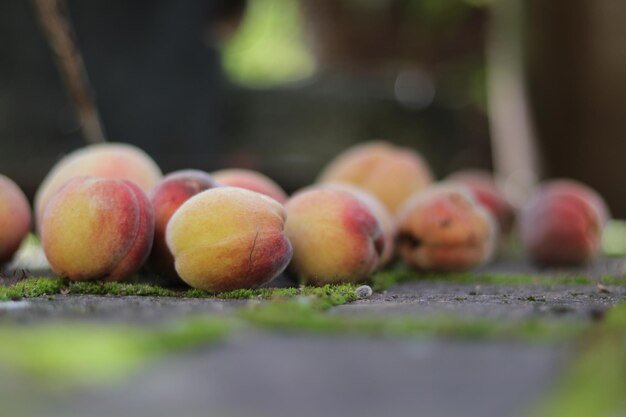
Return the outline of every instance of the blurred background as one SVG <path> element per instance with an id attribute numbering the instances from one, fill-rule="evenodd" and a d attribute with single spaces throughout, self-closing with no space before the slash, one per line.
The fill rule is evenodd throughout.
<path id="1" fill-rule="evenodd" d="M 586 182 L 605 196 L 615 216 L 626 217 L 625 181 L 619 168 L 626 153 L 626 47 L 626 2 L 619 0 L 282 0 L 90 1 L 67 0 L 63 18 L 71 22 L 74 41 L 82 56 L 106 139 L 136 144 L 151 154 L 166 172 L 187 167 L 211 170 L 231 165 L 264 171 L 290 191 L 313 181 L 324 164 L 339 151 L 360 141 L 382 138 L 417 149 L 427 157 L 439 178 L 457 169 L 472 167 L 494 169 L 517 198 L 539 178 L 567 176 Z M 60 0 L 3 0 L 0 6 L 0 172 L 16 180 L 31 196 L 52 165 L 63 155 L 85 144 L 81 123 L 50 44 L 40 6 Z"/>

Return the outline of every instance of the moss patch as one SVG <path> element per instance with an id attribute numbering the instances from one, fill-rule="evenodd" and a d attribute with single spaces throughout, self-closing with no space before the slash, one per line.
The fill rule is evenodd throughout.
<path id="1" fill-rule="evenodd" d="M 64 325 L 45 325 L 33 327 L 0 326 L 0 359 L 7 365 L 18 369 L 36 377 L 51 378 L 59 388 L 76 383 L 100 382 L 109 380 L 133 371 L 145 363 L 165 353 L 198 345 L 215 343 L 224 339 L 234 327 L 231 320 L 199 319 L 184 321 L 161 328 L 144 329 L 137 327 L 124 326 Z"/>
<path id="2" fill-rule="evenodd" d="M 264 299 L 287 298 L 301 295 L 306 296 L 315 296 L 325 298 L 337 297 L 345 302 L 356 300 L 355 294 L 350 295 L 357 287 L 351 284 L 333 285 L 326 285 L 322 287 L 312 287 L 308 286 L 285 288 L 244 289 L 215 294 L 195 289 L 174 290 L 156 285 L 141 283 L 130 283 L 74 282 L 57 278 L 28 278 L 6 287 L 0 285 L 0 300 L 7 300 L 57 295 L 61 294 L 90 295 L 129 296 L 142 296 L 165 297 L 233 299 Z"/>
<path id="3" fill-rule="evenodd" d="M 391 270 L 379 272 L 371 277 L 372 288 L 376 291 L 380 291 L 385 290 L 395 285 L 414 281 L 435 282 L 439 282 L 474 285 L 544 285 L 548 286 L 555 285 L 592 285 L 599 282 L 605 285 L 613 285 L 626 286 L 626 278 L 622 277 L 605 276 L 597 281 L 584 276 L 543 276 L 519 274 L 487 274 L 465 273 L 436 274 L 428 273 L 418 273 L 402 267 Z"/>
<path id="4" fill-rule="evenodd" d="M 484 318 L 464 318 L 452 315 L 406 316 L 344 316 L 325 313 L 316 303 L 305 299 L 299 299 L 261 305 L 240 312 L 240 316 L 253 325 L 264 329 L 291 332 L 312 332 L 320 334 L 329 334 L 402 337 L 442 337 L 479 340 L 490 339 L 499 339 L 529 341 L 554 341 L 572 338 L 588 328 L 588 324 L 581 322 L 533 319 L 513 321 Z"/>

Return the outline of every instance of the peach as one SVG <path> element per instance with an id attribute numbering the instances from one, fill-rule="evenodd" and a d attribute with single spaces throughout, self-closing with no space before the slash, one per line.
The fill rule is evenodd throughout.
<path id="1" fill-rule="evenodd" d="M 92 176 L 115 179 L 124 179 L 136 183 L 144 192 L 148 192 L 162 176 L 160 169 L 152 159 L 140 149 L 128 144 L 116 143 L 106 143 L 93 145 L 74 151 L 63 158 L 53 167 L 40 186 L 35 196 L 35 213 L 38 227 L 42 218 L 46 205 L 53 195 L 70 179 L 80 176 Z"/>
<path id="2" fill-rule="evenodd" d="M 515 218 L 515 211 L 513 207 L 507 200 L 497 185 L 492 175 L 486 171 L 475 169 L 470 169 L 456 172 L 447 178 L 451 181 L 466 186 L 474 195 L 477 201 L 494 216 L 498 223 L 500 233 L 505 237 L 511 234 Z"/>
<path id="3" fill-rule="evenodd" d="M 175 260 L 175 268 L 180 278 L 192 287 L 213 292 L 220 292 L 243 288 L 255 288 L 270 281 L 283 272 L 292 257 L 292 247 L 284 232 L 285 212 L 283 206 L 273 199 L 259 193 L 235 187 L 219 187 L 204 191 L 188 199 L 174 214 L 167 225 L 166 234 L 167 244 Z"/>
<path id="4" fill-rule="evenodd" d="M 119 281 L 133 275 L 144 263 L 150 253 L 154 232 L 154 216 L 150 202 L 144 192 L 135 184 L 129 181 L 89 177 L 78 177 L 71 180 L 56 193 L 47 205 L 42 218 L 41 229 L 42 245 L 46 256 L 53 270 L 59 275 L 74 280 L 90 280 Z"/>
<path id="5" fill-rule="evenodd" d="M 467 270 L 485 263 L 492 257 L 497 235 L 497 225 L 491 214 L 478 204 L 468 189 L 457 185 L 446 184 L 432 187 L 424 192 L 418 193 L 407 202 L 400 212 L 397 219 L 397 246 L 399 254 L 411 267 L 420 270 L 449 272 Z"/>
<path id="6" fill-rule="evenodd" d="M 395 220 L 383 204 L 374 196 L 365 190 L 349 184 L 341 183 L 328 183 L 320 186 L 320 188 L 328 188 L 342 190 L 349 192 L 366 204 L 379 221 L 383 232 L 384 246 L 380 258 L 380 267 L 384 266 L 393 258 L 395 246 L 395 239 L 396 231 Z"/>
<path id="7" fill-rule="evenodd" d="M 585 185 L 569 180 L 555 180 L 544 183 L 522 210 L 520 218 L 520 231 L 522 242 L 531 259 L 538 264 L 554 265 L 581 264 L 591 260 L 598 255 L 601 245 L 602 230 L 609 216 L 607 207 L 601 196 Z"/>
<path id="8" fill-rule="evenodd" d="M 288 198 L 286 193 L 278 184 L 268 177 L 256 171 L 241 169 L 226 169 L 217 171 L 212 174 L 215 180 L 222 185 L 241 188 L 257 192 L 270 197 L 282 204 L 286 202 Z"/>
<path id="9" fill-rule="evenodd" d="M 323 171 L 319 178 L 319 182 L 346 182 L 362 188 L 368 191 L 378 198 L 393 215 L 401 206 L 411 195 L 432 183 L 432 175 L 428 165 L 421 155 L 411 149 L 398 147 L 386 142 L 371 142 L 352 147 L 337 156 Z"/>
<path id="10" fill-rule="evenodd" d="M 167 245 L 165 236 L 167 224 L 176 210 L 191 197 L 205 190 L 219 186 L 207 172 L 196 170 L 183 170 L 168 174 L 150 191 L 149 196 L 154 210 L 155 220 L 155 231 L 153 248 L 149 260 L 149 264 L 152 270 L 164 277 L 176 281 L 178 276 L 174 266 L 174 259 Z"/>
<path id="11" fill-rule="evenodd" d="M 320 187 L 306 189 L 293 196 L 286 205 L 287 215 L 286 231 L 294 249 L 294 256 L 289 270 L 305 282 L 319 284 L 342 282 L 356 282 L 365 279 L 379 267 L 385 246 L 385 238 L 381 223 L 369 206 L 351 192 L 344 190 Z"/>
<path id="12" fill-rule="evenodd" d="M 31 224 L 31 210 L 27 198 L 18 186 L 11 180 L 4 176 L 0 175 L 0 264 L 7 262 L 11 259 L 30 230 Z"/>

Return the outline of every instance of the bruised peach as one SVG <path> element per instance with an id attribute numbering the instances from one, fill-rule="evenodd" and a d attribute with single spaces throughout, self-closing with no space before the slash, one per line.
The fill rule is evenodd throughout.
<path id="1" fill-rule="evenodd" d="M 366 203 L 349 191 L 322 187 L 303 190 L 292 197 L 286 205 L 287 215 L 286 231 L 295 251 L 290 270 L 303 281 L 318 284 L 341 282 L 355 282 L 365 279 L 380 265 L 385 243 L 385 238 L 381 223 L 374 213 Z"/>
<path id="2" fill-rule="evenodd" d="M 383 232 L 383 239 L 384 243 L 380 258 L 380 265 L 381 267 L 388 263 L 393 258 L 395 246 L 395 240 L 396 228 L 394 219 L 384 205 L 374 196 L 365 190 L 349 184 L 341 183 L 329 183 L 319 186 L 321 187 L 347 191 L 359 199 L 366 204 L 379 221 Z"/>
<path id="3" fill-rule="evenodd" d="M 0 175 L 0 264 L 9 261 L 17 250 L 23 240 L 29 232 L 31 225 L 31 210 L 27 199 L 19 187 L 11 180 L 4 176 Z"/>
<path id="4" fill-rule="evenodd" d="M 284 232 L 285 211 L 282 205 L 273 199 L 252 191 L 233 187 L 219 187 L 204 191 L 190 198 L 175 212 L 168 224 L 166 231 L 166 240 L 169 248 L 175 259 L 175 268 L 182 280 L 193 287 L 213 292 L 220 292 L 243 288 L 255 288 L 272 280 L 285 269 L 292 256 L 292 247 Z"/>
<path id="5" fill-rule="evenodd" d="M 154 210 L 155 220 L 155 227 L 154 242 L 149 262 L 152 269 L 164 277 L 177 281 L 177 275 L 174 265 L 174 259 L 167 245 L 165 236 L 167 224 L 176 210 L 191 197 L 205 190 L 219 186 L 208 173 L 197 170 L 184 170 L 168 174 L 150 191 L 149 196 Z"/>
<path id="6" fill-rule="evenodd" d="M 108 179 L 93 177 L 78 177 L 71 180 L 54 195 L 48 204 L 42 218 L 41 235 L 44 252 L 53 270 L 59 275 L 74 280 L 90 280 L 119 281 L 133 275 L 144 263 L 150 252 L 154 231 L 154 218 L 151 205 L 147 197 L 139 187 L 130 181 Z"/>
<path id="7" fill-rule="evenodd" d="M 464 185 L 473 193 L 477 201 L 490 212 L 494 216 L 498 223 L 500 233 L 504 236 L 508 236 L 512 230 L 515 218 L 515 212 L 513 207 L 507 200 L 501 191 L 498 187 L 491 174 L 486 171 L 478 170 L 463 170 L 455 173 L 448 177 L 450 181 Z"/>
<path id="8" fill-rule="evenodd" d="M 523 244 L 527 252 L 533 261 L 546 265 L 579 264 L 589 261 L 598 255 L 601 245 L 602 231 L 608 217 L 608 210 L 601 196 L 585 185 L 569 180 L 553 180 L 540 187 L 533 197 L 522 210 L 520 218 L 520 232 Z"/>
<path id="9" fill-rule="evenodd" d="M 462 186 L 446 185 L 438 185 L 416 195 L 409 200 L 401 210 L 398 216 L 397 246 L 399 254 L 409 265 L 418 270 L 447 271 L 463 271 L 481 265 L 491 258 L 497 233 L 497 227 L 491 214 L 476 202 L 469 190 Z"/>
<path id="10" fill-rule="evenodd" d="M 149 191 L 162 176 L 160 169 L 148 155 L 138 148 L 131 145 L 119 143 L 107 143 L 93 145 L 74 151 L 63 158 L 53 167 L 40 186 L 35 196 L 35 213 L 38 227 L 48 202 L 55 193 L 70 179 L 80 176 L 94 176 L 115 179 L 122 179 L 132 181 L 145 192 Z"/>
<path id="11" fill-rule="evenodd" d="M 287 201 L 287 195 L 281 187 L 270 178 L 256 171 L 241 169 L 227 169 L 218 171 L 212 174 L 215 180 L 222 185 L 241 188 L 257 192 L 270 197 L 283 204 Z"/>
<path id="12" fill-rule="evenodd" d="M 386 142 L 371 142 L 350 148 L 339 155 L 325 168 L 320 177 L 320 182 L 343 182 L 355 185 L 368 191 L 379 199 L 391 213 L 395 214 L 404 202 L 414 193 L 421 190 L 432 182 L 432 175 L 428 165 L 421 155 L 411 149 L 398 147 Z"/>

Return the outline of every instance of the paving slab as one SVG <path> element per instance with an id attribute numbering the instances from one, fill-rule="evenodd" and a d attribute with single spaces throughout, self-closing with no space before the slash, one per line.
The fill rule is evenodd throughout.
<path id="1" fill-rule="evenodd" d="M 449 283 L 438 281 L 419 281 L 397 285 L 382 293 L 377 293 L 367 300 L 362 300 L 333 309 L 334 314 L 413 315 L 436 314 L 453 314 L 465 317 L 475 316 L 502 319 L 544 318 L 566 318 L 590 320 L 626 298 L 626 286 L 608 286 L 600 290 L 594 285 L 476 285 Z"/>
<path id="2" fill-rule="evenodd" d="M 491 342 L 477 343 L 424 340 L 399 340 L 334 337 L 291 336 L 276 334 L 249 334 L 216 349 L 201 350 L 169 358 L 113 386 L 81 387 L 79 392 L 52 396 L 44 394 L 46 416 L 135 417 L 205 416 L 214 417 L 317 417 L 321 416 L 362 417 L 503 417 L 520 415 L 528 405 L 541 398 L 554 381 L 563 365 L 566 351 L 563 347 L 543 345 L 523 345 Z M 17 409 L 27 413 L 37 413 L 36 403 L 22 403 Z"/>
<path id="3" fill-rule="evenodd" d="M 0 323 L 5 322 L 38 324 L 54 321 L 70 322 L 74 321 L 137 324 L 156 324 L 179 319 L 189 316 L 226 314 L 246 304 L 247 300 L 232 300 L 130 296 L 60 295 L 52 297 L 44 297 L 14 301 L 0 303 Z"/>

